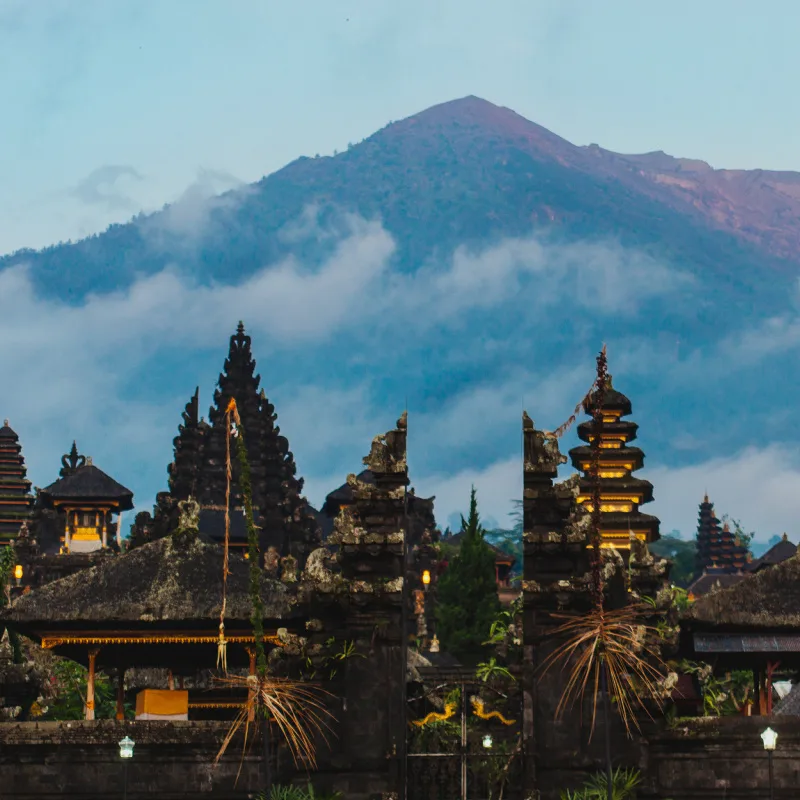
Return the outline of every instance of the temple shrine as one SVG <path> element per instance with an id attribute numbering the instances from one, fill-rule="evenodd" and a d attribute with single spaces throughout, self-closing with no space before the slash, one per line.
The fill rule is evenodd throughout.
<path id="1" fill-rule="evenodd" d="M 168 467 L 169 490 L 158 495 L 153 513 L 139 512 L 132 534 L 132 547 L 167 534 L 176 525 L 179 503 L 193 497 L 200 505 L 199 530 L 215 541 L 223 540 L 226 503 L 226 432 L 225 409 L 233 397 L 241 416 L 250 463 L 255 521 L 260 530 L 260 550 L 280 558 L 291 556 L 302 566 L 308 553 L 321 541 L 316 514 L 302 495 L 303 479 L 299 477 L 288 441 L 276 424 L 277 414 L 263 391 L 251 351 L 251 340 L 240 321 L 235 334 L 231 336 L 228 356 L 219 379 L 208 421 L 199 416 L 199 388 L 186 405 L 174 444 L 174 460 Z M 239 485 L 239 466 L 234 459 L 232 463 L 230 546 L 241 551 L 246 544 L 242 497 Z"/>
<path id="2" fill-rule="evenodd" d="M 630 400 L 614 388 L 609 374 L 602 408 L 601 453 L 599 469 L 601 481 L 601 522 L 602 546 L 624 551 L 630 550 L 633 538 L 648 544 L 659 539 L 659 521 L 656 517 L 642 513 L 640 506 L 653 500 L 653 488 L 650 482 L 634 476 L 634 472 L 642 468 L 645 456 L 642 450 L 629 444 L 637 437 L 638 424 L 621 419 L 631 414 L 632 409 Z M 578 425 L 578 437 L 587 444 L 572 448 L 569 452 L 573 466 L 582 473 L 577 501 L 590 511 L 592 507 L 591 444 L 594 437 L 592 420 Z M 584 410 L 590 414 L 595 410 L 590 401 Z"/>
<path id="3" fill-rule="evenodd" d="M 122 546 L 121 535 L 121 520 L 123 513 L 133 508 L 133 493 L 94 465 L 91 459 L 79 454 L 74 441 L 71 451 L 62 457 L 62 466 L 59 479 L 39 492 L 38 505 L 41 510 L 55 512 L 44 524 L 44 517 L 38 531 L 39 540 L 47 550 L 47 545 L 57 542 L 61 553 L 89 553 L 108 548 L 113 540 L 118 550 Z"/>
<path id="4" fill-rule="evenodd" d="M 26 467 L 18 435 L 9 425 L 7 418 L 0 429 L 0 547 L 10 544 L 17 536 L 24 522 L 29 519 L 34 501 L 31 491 L 31 483 L 26 477 Z"/>

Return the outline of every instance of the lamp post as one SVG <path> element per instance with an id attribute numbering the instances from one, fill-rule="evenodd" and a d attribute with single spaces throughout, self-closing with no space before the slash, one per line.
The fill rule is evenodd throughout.
<path id="1" fill-rule="evenodd" d="M 774 785 L 773 762 L 773 753 L 776 748 L 778 734 L 769 727 L 761 733 L 764 748 L 768 755 L 769 784 L 770 788 L 770 800 L 774 800 Z"/>
<path id="2" fill-rule="evenodd" d="M 123 800 L 127 800 L 127 780 L 128 762 L 133 757 L 133 753 L 135 742 L 126 735 L 119 743 L 119 751 L 120 757 L 123 761 Z"/>
<path id="3" fill-rule="evenodd" d="M 485 749 L 491 749 L 493 745 L 493 740 L 491 734 L 487 734 L 483 736 L 482 744 Z"/>
<path id="4" fill-rule="evenodd" d="M 16 586 L 19 587 L 21 583 L 21 580 L 23 576 L 23 566 L 20 564 L 16 564 L 14 570 L 14 577 L 16 582 Z"/>

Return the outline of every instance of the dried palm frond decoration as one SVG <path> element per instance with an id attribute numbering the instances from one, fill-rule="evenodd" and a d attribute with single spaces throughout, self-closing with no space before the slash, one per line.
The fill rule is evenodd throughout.
<path id="1" fill-rule="evenodd" d="M 225 411 L 226 434 L 226 492 L 224 516 L 224 546 L 223 569 L 223 589 L 220 615 L 218 649 L 217 654 L 217 667 L 227 674 L 227 642 L 225 638 L 225 628 L 224 621 L 226 610 L 227 588 L 227 578 L 229 574 L 230 510 L 230 500 L 232 477 L 232 468 L 230 448 L 231 435 L 238 436 L 239 428 L 241 422 L 235 400 L 232 396 Z"/>
<path id="2" fill-rule="evenodd" d="M 589 697 L 591 705 L 591 736 L 594 732 L 598 703 L 601 698 L 607 703 L 609 695 L 615 698 L 618 712 L 629 736 L 639 726 L 635 711 L 638 707 L 650 714 L 649 703 L 661 704 L 663 695 L 662 682 L 666 667 L 654 643 L 658 638 L 657 628 L 644 624 L 648 609 L 641 605 L 633 605 L 617 610 L 605 609 L 602 555 L 600 463 L 603 422 L 602 408 L 607 388 L 607 353 L 604 345 L 597 359 L 596 377 L 592 387 L 576 410 L 582 408 L 592 416 L 591 462 L 592 498 L 590 522 L 591 574 L 592 610 L 580 615 L 551 614 L 552 618 L 564 621 L 549 634 L 553 639 L 563 639 L 542 664 L 542 677 L 556 666 L 564 672 L 566 681 L 556 711 L 557 719 L 567 709 Z M 574 415 L 553 435 L 560 435 L 574 420 Z"/>
<path id="3" fill-rule="evenodd" d="M 651 717 L 650 704 L 661 705 L 663 692 L 662 684 L 665 666 L 656 647 L 648 643 L 657 640 L 658 633 L 655 628 L 641 623 L 647 609 L 640 606 L 629 606 L 618 610 L 608 611 L 596 608 L 582 616 L 552 615 L 565 621 L 550 635 L 567 638 L 544 660 L 542 676 L 558 665 L 564 670 L 566 682 L 556 710 L 556 718 L 560 717 L 565 711 L 589 698 L 591 707 L 591 720 L 590 737 L 594 733 L 598 703 L 603 689 L 603 672 L 610 693 L 615 699 L 618 712 L 629 736 L 639 727 L 636 711 L 642 709 Z"/>
<path id="4" fill-rule="evenodd" d="M 327 744 L 325 730 L 332 731 L 328 723 L 334 719 L 323 701 L 329 693 L 312 684 L 269 675 L 264 642 L 264 608 L 261 594 L 262 572 L 260 564 L 258 532 L 254 521 L 250 465 L 245 444 L 245 433 L 235 400 L 231 398 L 226 409 L 226 495 L 223 570 L 223 593 L 219 628 L 218 663 L 225 675 L 217 678 L 217 683 L 227 687 L 247 689 L 248 698 L 230 727 L 215 760 L 217 764 L 236 735 L 243 727 L 246 750 L 251 720 L 259 720 L 263 727 L 264 740 L 268 742 L 270 722 L 274 721 L 287 743 L 296 766 L 304 765 L 308 769 L 316 768 L 315 737 L 319 734 Z M 250 619 L 254 637 L 255 673 L 246 677 L 227 674 L 227 643 L 225 639 L 225 623 L 227 580 L 229 571 L 230 505 L 232 476 L 231 437 L 234 438 L 239 470 L 239 486 L 243 500 L 247 538 L 251 612 Z"/>
<path id="5" fill-rule="evenodd" d="M 315 735 L 319 735 L 327 744 L 326 732 L 333 733 L 330 723 L 335 719 L 324 703 L 324 697 L 330 693 L 305 682 L 259 674 L 245 677 L 229 675 L 218 679 L 218 683 L 231 689 L 242 688 L 248 689 L 248 701 L 242 708 L 228 731 L 216 758 L 218 762 L 237 732 L 243 729 L 246 749 L 249 732 L 251 711 L 255 710 L 266 725 L 272 719 L 285 738 L 296 768 L 316 769 Z"/>

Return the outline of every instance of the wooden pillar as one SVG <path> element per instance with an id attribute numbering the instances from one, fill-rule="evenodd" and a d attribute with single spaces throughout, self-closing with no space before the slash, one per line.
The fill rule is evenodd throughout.
<path id="1" fill-rule="evenodd" d="M 108 513 L 104 510 L 100 512 L 100 519 L 102 522 L 101 536 L 102 546 L 103 549 L 107 548 L 107 525 Z"/>
<path id="2" fill-rule="evenodd" d="M 69 516 L 70 514 L 69 510 L 65 510 L 65 529 L 64 533 L 65 539 L 64 546 L 66 554 L 70 552 L 71 543 L 70 530 L 70 520 Z"/>
<path id="3" fill-rule="evenodd" d="M 754 698 L 755 714 L 760 715 L 764 715 L 763 704 L 763 699 L 764 695 L 761 683 L 761 670 L 757 667 L 753 669 L 754 691 Z"/>
<path id="4" fill-rule="evenodd" d="M 121 511 L 118 514 L 116 526 L 116 540 L 118 548 L 122 551 L 122 521 L 123 515 Z M 108 519 L 110 523 L 111 512 L 108 512 Z"/>
<path id="5" fill-rule="evenodd" d="M 251 682 L 248 686 L 248 721 L 252 723 L 255 719 L 255 694 L 254 687 Z M 249 656 L 249 676 L 253 677 L 256 676 L 256 652 L 255 648 L 247 648 Z"/>
<path id="6" fill-rule="evenodd" d="M 174 676 L 172 670 L 168 670 L 168 688 L 171 692 L 175 690 L 175 685 Z"/>
<path id="7" fill-rule="evenodd" d="M 85 720 L 95 720 L 95 666 L 96 658 L 100 648 L 94 648 L 89 650 L 88 655 L 89 663 L 86 695 L 85 716 Z"/>
<path id="8" fill-rule="evenodd" d="M 774 662 L 768 661 L 766 671 L 766 687 L 765 685 L 766 696 L 765 700 L 766 714 L 771 715 L 773 711 L 773 676 L 779 667 L 781 662 Z"/>
<path id="9" fill-rule="evenodd" d="M 116 720 L 124 720 L 124 687 L 125 667 L 119 666 L 117 674 L 117 686 L 116 709 Z"/>

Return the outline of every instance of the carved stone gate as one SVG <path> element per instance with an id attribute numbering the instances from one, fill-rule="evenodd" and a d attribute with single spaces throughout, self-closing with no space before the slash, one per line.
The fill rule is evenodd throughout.
<path id="1" fill-rule="evenodd" d="M 409 684 L 406 754 L 406 774 L 405 800 L 519 800 L 522 796 L 522 692 L 513 690 L 505 696 L 475 677 L 474 670 L 429 668 L 419 668 L 423 683 Z"/>

